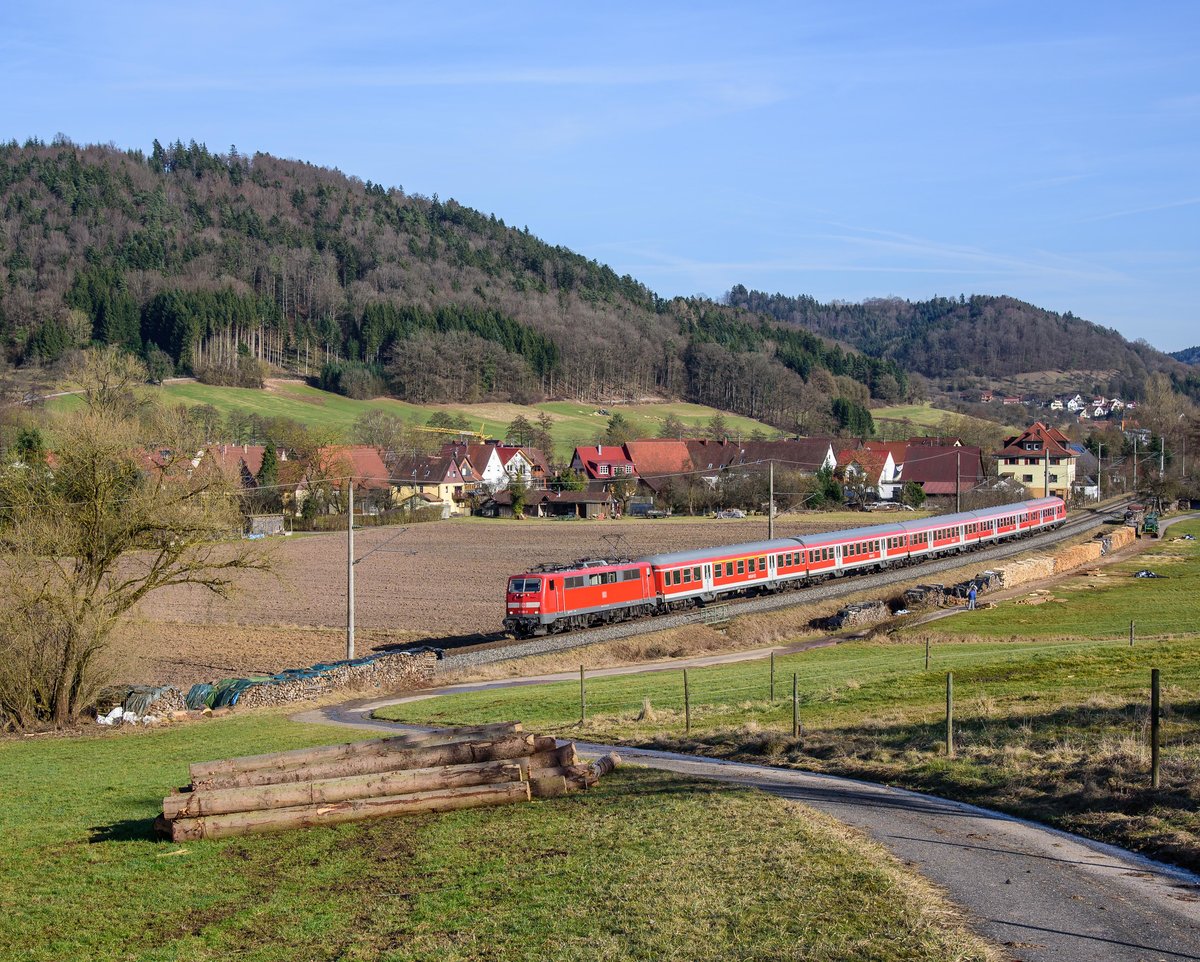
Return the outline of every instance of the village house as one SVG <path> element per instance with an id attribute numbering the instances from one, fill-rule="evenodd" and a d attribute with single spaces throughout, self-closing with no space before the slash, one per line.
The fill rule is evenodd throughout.
<path id="1" fill-rule="evenodd" d="M 952 497 L 971 490 L 983 482 L 985 477 L 982 461 L 982 453 L 978 447 L 965 445 L 959 437 L 916 437 L 904 442 L 887 442 L 867 441 L 865 447 L 871 451 L 890 454 L 895 467 L 888 485 L 893 499 L 899 496 L 905 483 L 917 483 L 928 497 Z"/>
<path id="2" fill-rule="evenodd" d="M 535 489 L 527 493 L 523 510 L 524 517 L 556 517 L 602 519 L 614 517 L 617 511 L 617 503 L 611 494 L 604 491 L 554 491 Z M 511 491 L 504 490 L 498 492 L 483 503 L 480 512 L 484 517 L 514 518 Z"/>
<path id="3" fill-rule="evenodd" d="M 627 455 L 634 466 L 635 475 L 638 479 L 638 494 L 655 498 L 661 495 L 666 487 L 685 485 L 696 469 L 687 442 L 673 439 L 648 439 L 628 442 L 624 447 Z"/>
<path id="4" fill-rule="evenodd" d="M 1076 454 L 1069 448 L 1070 440 L 1060 431 L 1041 422 L 1036 422 L 1022 434 L 1005 439 L 1003 448 L 996 454 L 998 475 L 1014 478 L 1024 484 L 1034 498 L 1052 495 L 1067 499 L 1070 495 L 1075 479 Z"/>
<path id="5" fill-rule="evenodd" d="M 394 506 L 396 490 L 391 480 L 391 474 L 379 449 L 368 445 L 335 445 L 318 448 L 307 466 L 290 461 L 285 472 L 281 467 L 281 485 L 290 478 L 293 482 L 283 494 L 293 500 L 298 510 L 313 493 L 313 488 L 327 486 L 336 491 L 339 499 L 345 494 L 351 481 L 354 485 L 357 511 L 359 505 L 368 512 L 377 511 Z"/>
<path id="6" fill-rule="evenodd" d="M 1065 406 L 1063 400 L 1056 398 L 1051 400 L 1048 406 L 1050 410 L 1057 411 L 1063 411 Z"/>
<path id="7" fill-rule="evenodd" d="M 838 470 L 844 479 L 852 485 L 859 477 L 870 486 L 871 500 L 893 500 L 899 492 L 899 473 L 893 456 L 890 450 L 874 451 L 864 448 L 860 450 L 847 449 L 838 454 Z"/>
<path id="8" fill-rule="evenodd" d="M 635 466 L 624 446 L 619 445 L 576 446 L 570 466 L 571 470 L 584 476 L 593 490 L 610 490 L 613 483 L 621 481 L 638 482 L 638 476 Z"/>
<path id="9" fill-rule="evenodd" d="M 441 456 L 451 458 L 461 465 L 463 458 L 469 459 L 475 477 L 472 483 L 480 494 L 489 494 L 507 488 L 514 479 L 519 479 L 527 485 L 535 484 L 539 473 L 544 478 L 546 474 L 545 459 L 537 452 L 541 463 L 539 468 L 526 449 L 490 440 L 480 444 L 464 444 L 452 443 L 444 445 L 441 450 Z"/>
<path id="10" fill-rule="evenodd" d="M 459 463 L 451 456 L 433 456 L 403 459 L 396 462 L 392 469 L 395 501 L 406 502 L 417 495 L 429 505 L 445 505 L 444 514 L 459 513 L 469 493 Z"/>
<path id="11" fill-rule="evenodd" d="M 200 471 L 214 470 L 227 479 L 246 488 L 256 487 L 266 448 L 262 445 L 210 444 L 200 450 L 192 460 L 193 468 Z M 282 463 L 288 461 L 287 450 L 276 447 L 277 462 Z"/>

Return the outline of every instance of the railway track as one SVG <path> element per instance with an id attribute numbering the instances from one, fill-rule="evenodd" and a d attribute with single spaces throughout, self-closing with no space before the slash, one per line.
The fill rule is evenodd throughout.
<path id="1" fill-rule="evenodd" d="M 1054 531 L 985 549 L 969 551 L 918 564 L 865 575 L 853 575 L 796 590 L 786 590 L 776 594 L 727 601 L 697 609 L 585 630 L 504 643 L 471 651 L 446 655 L 439 664 L 442 671 L 458 670 L 535 655 L 552 653 L 687 625 L 723 622 L 735 617 L 832 599 L 910 581 L 917 577 L 927 579 L 941 572 L 956 569 L 975 560 L 985 563 L 1024 553 L 1034 548 L 1055 544 L 1101 525 L 1115 512 L 1119 512 L 1134 499 L 1128 498 L 1102 508 L 1084 509 L 1072 513 L 1062 527 Z"/>

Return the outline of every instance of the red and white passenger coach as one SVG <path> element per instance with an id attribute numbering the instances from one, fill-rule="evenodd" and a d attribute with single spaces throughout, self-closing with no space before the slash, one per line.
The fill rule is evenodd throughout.
<path id="1" fill-rule="evenodd" d="M 504 627 L 521 637 L 588 627 L 710 603 L 722 597 L 770 592 L 799 587 L 848 573 L 879 570 L 964 551 L 1060 526 L 1067 519 L 1064 501 L 1052 497 L 918 520 L 650 556 L 636 561 L 589 559 L 558 566 L 546 566 L 509 578 Z"/>

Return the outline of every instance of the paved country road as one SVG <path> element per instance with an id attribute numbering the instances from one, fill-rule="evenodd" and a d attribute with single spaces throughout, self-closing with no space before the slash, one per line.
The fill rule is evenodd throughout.
<path id="1" fill-rule="evenodd" d="M 1004 947 L 1011 959 L 1027 962 L 1139 962 L 1200 960 L 1200 877 L 1126 851 L 970 805 L 895 788 L 831 776 L 648 750 L 617 748 L 624 760 L 690 776 L 716 779 L 767 791 L 828 813 L 880 842 L 902 861 L 944 889 L 966 913 L 976 931 Z M 371 718 L 371 712 L 387 705 L 439 697 L 457 691 L 538 683 L 556 676 L 538 676 L 429 690 L 412 695 L 318 709 L 296 716 L 296 720 L 394 731 L 407 727 Z M 696 663 L 764 656 L 764 652 L 742 652 L 696 659 Z M 597 755 L 613 750 L 612 746 L 576 743 L 582 755 Z M 637 665 L 608 672 L 645 670 L 650 666 Z M 676 659 L 669 666 L 678 670 L 686 660 Z"/>

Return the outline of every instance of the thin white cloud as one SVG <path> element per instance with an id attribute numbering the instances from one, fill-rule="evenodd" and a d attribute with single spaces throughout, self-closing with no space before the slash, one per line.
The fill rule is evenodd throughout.
<path id="1" fill-rule="evenodd" d="M 1075 223 L 1091 223 L 1104 221 L 1142 214 L 1200 205 L 1200 196 L 1178 200 L 1115 211 L 1077 220 Z"/>

